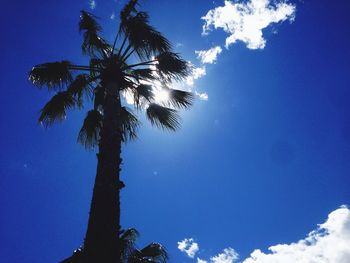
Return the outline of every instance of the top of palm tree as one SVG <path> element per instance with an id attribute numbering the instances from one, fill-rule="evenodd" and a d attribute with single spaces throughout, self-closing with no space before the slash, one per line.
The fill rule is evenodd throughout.
<path id="1" fill-rule="evenodd" d="M 123 263 L 166 263 L 168 260 L 168 254 L 164 246 L 158 243 L 152 242 L 140 250 L 136 245 L 136 241 L 139 236 L 139 234 L 137 230 L 133 228 L 128 228 L 130 229 L 123 230 L 119 237 L 122 246 L 121 250 L 122 250 L 120 262 Z M 85 248 L 81 247 L 74 251 L 73 255 L 61 262 L 62 263 L 84 263 L 84 249 Z"/>
<path id="2" fill-rule="evenodd" d="M 112 44 L 101 36 L 102 28 L 93 14 L 82 10 L 78 29 L 83 33 L 82 52 L 90 57 L 89 65 L 77 65 L 67 60 L 36 65 L 29 73 L 29 78 L 32 83 L 40 88 L 45 87 L 56 93 L 48 103 L 42 108 L 39 121 L 46 127 L 65 119 L 68 109 L 81 109 L 87 101 L 92 101 L 94 106 L 87 114 L 77 140 L 88 148 L 93 147 L 99 140 L 99 132 L 102 126 L 104 103 L 106 96 L 127 96 L 132 99 L 135 109 L 139 111 L 146 110 L 146 116 L 152 124 L 162 129 L 175 130 L 179 128 L 180 122 L 177 109 L 191 107 L 194 98 L 192 93 L 170 88 L 171 81 L 180 81 L 187 77 L 191 71 L 189 63 L 182 59 L 179 54 L 173 52 L 171 44 L 160 32 L 150 25 L 148 13 L 138 10 L 138 0 L 130 0 L 121 11 L 119 29 Z M 139 122 L 133 111 L 122 104 L 119 117 L 121 135 L 123 141 L 136 138 Z M 167 100 L 157 101 L 155 90 L 163 90 L 166 94 Z M 108 83 L 113 84 L 113 88 L 109 87 Z"/>
<path id="3" fill-rule="evenodd" d="M 141 249 L 137 248 L 136 243 L 136 239 L 140 236 L 137 230 L 133 228 L 122 231 L 120 236 L 120 240 L 122 244 L 122 255 L 121 262 L 134 263 L 146 263 L 144 262 L 153 263 L 163 263 L 167 262 L 168 258 L 168 254 L 164 246 L 158 243 L 153 242 Z"/>

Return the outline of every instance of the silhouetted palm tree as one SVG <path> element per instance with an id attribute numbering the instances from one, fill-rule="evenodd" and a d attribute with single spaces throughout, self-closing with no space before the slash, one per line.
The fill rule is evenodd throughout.
<path id="1" fill-rule="evenodd" d="M 121 245 L 118 237 L 120 233 L 120 190 L 124 185 L 120 179 L 121 156 L 121 143 L 136 138 L 139 121 L 132 111 L 123 105 L 123 95 L 132 96 L 135 110 L 145 110 L 147 117 L 153 125 L 164 129 L 175 130 L 179 127 L 179 118 L 176 108 L 187 108 L 193 103 L 193 93 L 170 88 L 169 83 L 174 80 L 181 80 L 190 74 L 189 64 L 172 51 L 171 43 L 159 32 L 149 24 L 149 14 L 137 10 L 137 0 L 131 0 L 123 9 L 120 14 L 120 25 L 113 44 L 109 44 L 106 40 L 101 37 L 101 27 L 98 23 L 96 17 L 85 11 L 81 12 L 79 28 L 83 35 L 82 52 L 90 57 L 89 65 L 77 65 L 67 61 L 39 64 L 31 70 L 29 78 L 33 84 L 39 87 L 45 86 L 51 91 L 57 92 L 47 104 L 42 108 L 39 120 L 44 126 L 49 126 L 57 121 L 61 121 L 65 119 L 67 111 L 71 109 L 81 109 L 87 100 L 93 100 L 93 109 L 88 111 L 78 136 L 78 141 L 88 148 L 98 146 L 98 162 L 88 225 L 84 243 L 84 254 L 87 262 L 117 263 L 121 255 Z M 168 99 L 161 102 L 157 101 L 154 92 L 156 88 L 166 90 Z M 131 58 L 138 61 L 130 63 Z"/>
<path id="2" fill-rule="evenodd" d="M 164 263 L 167 261 L 168 257 L 167 253 L 164 247 L 160 244 L 154 242 L 141 249 L 138 249 L 135 244 L 136 240 L 139 236 L 139 234 L 136 229 L 131 228 L 127 230 L 120 235 L 120 238 L 122 246 L 122 251 L 121 262 L 130 263 Z"/>
<path id="3" fill-rule="evenodd" d="M 121 254 L 120 263 L 165 263 L 168 259 L 168 255 L 165 248 L 161 244 L 153 242 L 142 249 L 138 249 L 135 244 L 136 240 L 139 236 L 138 230 L 131 228 L 124 231 L 120 231 L 123 232 L 119 235 L 121 246 Z M 80 248 L 75 251 L 72 256 L 61 262 L 62 263 L 84 263 L 84 249 Z"/>

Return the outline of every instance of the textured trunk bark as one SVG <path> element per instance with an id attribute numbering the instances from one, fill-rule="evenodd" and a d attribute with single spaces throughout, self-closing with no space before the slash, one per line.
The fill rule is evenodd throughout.
<path id="1" fill-rule="evenodd" d="M 84 257 L 86 262 L 91 263 L 120 263 L 120 258 L 121 248 L 119 243 L 120 221 L 120 190 L 124 184 L 120 181 L 121 151 L 121 137 L 119 125 L 121 104 L 119 94 L 116 83 L 106 83 L 107 93 L 104 108 L 104 113 L 103 126 L 100 132 L 99 152 L 97 155 L 98 162 L 97 167 L 97 171 L 91 204 L 88 226 L 84 244 Z"/>

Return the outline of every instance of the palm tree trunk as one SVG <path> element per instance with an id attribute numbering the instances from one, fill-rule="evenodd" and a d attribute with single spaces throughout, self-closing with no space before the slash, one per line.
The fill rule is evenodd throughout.
<path id="1" fill-rule="evenodd" d="M 84 244 L 85 261 L 89 263 L 119 263 L 120 259 L 121 248 L 119 243 L 120 223 L 120 190 L 124 184 L 120 181 L 121 151 L 121 136 L 118 122 L 120 113 L 121 106 L 119 94 L 117 91 L 115 83 L 107 83 L 107 93 L 104 108 L 104 113 L 103 126 L 100 133 L 99 153 L 97 155 L 98 160 L 97 171 L 91 204 L 88 226 Z"/>

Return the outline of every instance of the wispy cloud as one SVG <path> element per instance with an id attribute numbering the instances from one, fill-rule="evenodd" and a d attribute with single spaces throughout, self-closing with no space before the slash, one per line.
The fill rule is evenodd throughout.
<path id="1" fill-rule="evenodd" d="M 319 224 L 316 230 L 310 232 L 305 238 L 290 244 L 280 244 L 272 246 L 268 248 L 269 252 L 265 253 L 259 249 L 255 249 L 250 255 L 250 256 L 242 261 L 238 261 L 238 254 L 233 248 L 225 248 L 222 253 L 210 258 L 209 261 L 203 259 L 197 258 L 197 263 L 276 263 L 350 263 L 350 212 L 349 208 L 345 206 L 341 206 L 341 207 L 330 213 L 325 223 Z"/>
<path id="2" fill-rule="evenodd" d="M 177 42 L 175 46 L 178 48 L 183 47 L 184 47 L 184 44 L 179 42 Z"/>
<path id="3" fill-rule="evenodd" d="M 96 7 L 96 1 L 94 0 L 90 0 L 89 3 L 91 9 L 94 10 Z"/>
<path id="4" fill-rule="evenodd" d="M 186 253 L 188 257 L 193 258 L 194 258 L 195 254 L 198 252 L 199 248 L 198 243 L 194 242 L 194 239 L 192 238 L 188 238 L 190 239 L 185 238 L 184 240 L 177 242 L 178 246 L 178 249 L 182 252 Z"/>
<path id="5" fill-rule="evenodd" d="M 195 87 L 194 88 L 195 81 L 205 76 L 206 74 L 206 67 L 204 66 L 196 67 L 191 63 L 190 62 L 192 69 L 192 74 L 186 78 L 185 85 L 186 83 L 187 89 L 187 90 L 191 91 L 200 99 L 198 100 L 207 101 L 209 97 L 210 96 L 206 93 L 208 92 L 201 92 L 197 91 Z"/>
<path id="6" fill-rule="evenodd" d="M 287 20 L 292 21 L 295 19 L 296 6 L 285 1 L 271 0 L 252 0 L 244 2 L 231 1 L 226 0 L 223 5 L 210 10 L 202 18 L 205 22 L 203 26 L 203 35 L 207 35 L 214 29 L 222 29 L 229 35 L 226 39 L 225 44 L 226 48 L 240 40 L 245 43 L 249 49 L 262 49 L 266 46 L 266 41 L 263 36 L 263 30 L 274 23 L 279 23 Z"/>
<path id="7" fill-rule="evenodd" d="M 232 263 L 238 260 L 239 256 L 237 252 L 233 249 L 231 248 L 227 248 L 223 250 L 223 252 L 218 254 L 218 255 L 211 257 L 209 261 L 203 260 L 199 258 L 197 258 L 197 263 Z"/>
<path id="8" fill-rule="evenodd" d="M 206 70 L 205 66 L 200 67 L 196 67 L 192 64 L 191 63 L 192 69 L 193 67 L 192 74 L 186 78 L 186 84 L 191 87 L 194 86 L 194 81 L 206 75 Z"/>
<path id="9" fill-rule="evenodd" d="M 215 63 L 218 55 L 222 52 L 222 48 L 219 46 L 215 46 L 217 47 L 210 48 L 209 50 L 205 50 L 195 51 L 195 54 L 197 54 L 197 58 L 204 64 L 211 64 Z"/>
<path id="10" fill-rule="evenodd" d="M 110 17 L 111 20 L 114 20 L 116 16 L 115 13 L 116 12 L 113 12 Z"/>
<path id="11" fill-rule="evenodd" d="M 207 101 L 209 98 L 208 94 L 205 92 L 200 93 L 200 92 L 195 91 L 195 95 L 199 97 L 200 100 Z"/>

